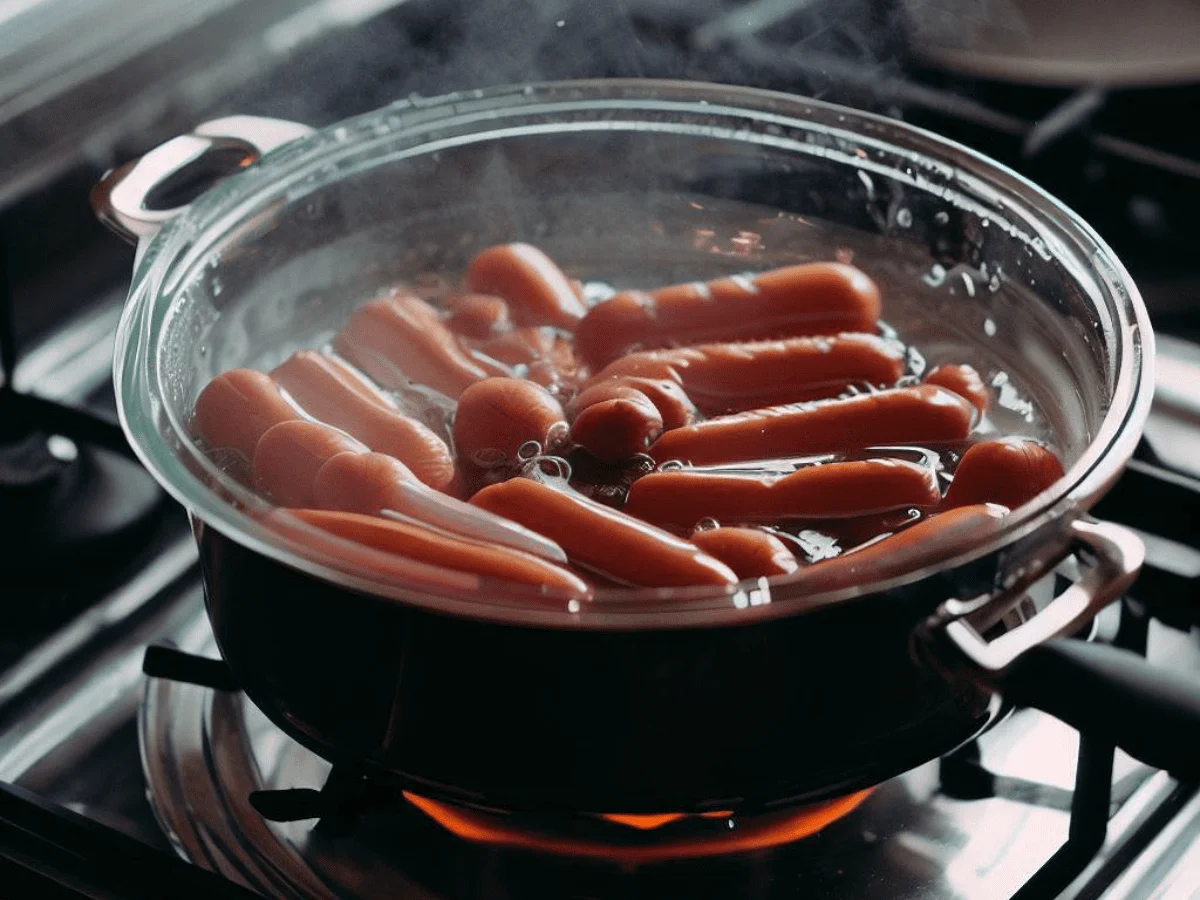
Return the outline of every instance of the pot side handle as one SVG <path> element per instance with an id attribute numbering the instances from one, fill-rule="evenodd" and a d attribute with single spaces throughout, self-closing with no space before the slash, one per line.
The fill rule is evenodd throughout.
<path id="1" fill-rule="evenodd" d="M 1135 653 L 1109 646 L 1068 639 L 1060 639 L 1035 647 L 1018 657 L 1000 679 L 1000 688 L 1011 701 L 1045 711 L 1082 732 L 1109 740 L 1137 759 L 1187 781 L 1200 781 L 1200 678 L 1151 665 Z"/>
<path id="2" fill-rule="evenodd" d="M 90 192 L 89 200 L 98 219 L 121 238 L 133 244 L 152 235 L 186 208 L 187 204 L 156 209 L 155 196 L 168 192 L 171 188 L 195 187 L 203 182 L 203 189 L 253 164 L 272 150 L 313 133 L 309 126 L 284 120 L 240 115 L 212 120 L 201 124 L 190 133 L 172 138 L 140 157 L 105 173 Z"/>
<path id="3" fill-rule="evenodd" d="M 1188 781 L 1200 780 L 1200 677 L 1151 665 L 1137 653 L 1063 637 L 1077 632 L 1102 609 L 1120 597 L 1135 580 L 1144 558 L 1144 547 L 1136 534 L 1114 523 L 1079 520 L 1071 524 L 1076 549 L 1086 549 L 1094 560 L 1083 576 L 1027 622 L 988 643 L 956 610 L 967 608 L 951 601 L 919 633 L 920 644 L 935 665 L 952 676 L 967 676 L 1003 693 L 1011 702 L 1045 711 L 1082 732 L 1107 739 L 1141 761 Z"/>

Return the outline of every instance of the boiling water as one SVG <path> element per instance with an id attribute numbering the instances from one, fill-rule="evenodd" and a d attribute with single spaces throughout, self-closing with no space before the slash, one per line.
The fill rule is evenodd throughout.
<path id="1" fill-rule="evenodd" d="M 1068 351 L 1079 342 L 1066 321 L 1038 300 L 1026 278 L 1009 278 L 1000 265 L 944 267 L 931 261 L 929 248 L 763 207 L 703 197 L 651 194 L 639 199 L 636 219 L 631 217 L 629 195 L 573 196 L 540 201 L 538 235 L 513 234 L 510 221 L 497 228 L 476 210 L 440 209 L 436 215 L 398 220 L 338 238 L 256 276 L 235 301 L 226 290 L 218 302 L 203 282 L 194 285 L 221 314 L 208 316 L 202 346 L 214 348 L 198 367 L 193 359 L 182 395 L 194 395 L 208 378 L 237 364 L 268 370 L 301 347 L 324 347 L 354 308 L 403 282 L 437 305 L 458 285 L 469 258 L 486 244 L 522 238 L 543 248 L 573 277 L 585 281 L 585 298 L 593 304 L 619 290 L 709 279 L 809 261 L 834 260 L 855 264 L 877 281 L 883 297 L 884 331 L 907 346 L 905 383 L 915 383 L 928 368 L 947 363 L 972 364 L 992 390 L 992 411 L 976 432 L 1027 435 L 1051 445 L 1068 466 L 1090 439 L 1076 389 L 1088 364 Z M 773 527 L 805 560 L 818 561 L 911 524 L 922 516 L 917 509 L 842 521 L 778 523 Z M 649 458 L 636 458 L 619 467 L 599 467 L 580 450 L 552 460 L 531 452 L 525 474 L 549 479 L 568 475 L 573 488 L 618 508 L 631 481 L 654 468 Z M 401 406 L 449 441 L 454 402 L 419 385 L 395 395 Z M 866 454 L 925 461 L 948 484 L 964 446 L 890 448 Z M 737 471 L 770 475 L 785 473 L 814 460 L 779 460 L 736 465 Z M 878 388 L 862 384 L 850 392 Z"/>

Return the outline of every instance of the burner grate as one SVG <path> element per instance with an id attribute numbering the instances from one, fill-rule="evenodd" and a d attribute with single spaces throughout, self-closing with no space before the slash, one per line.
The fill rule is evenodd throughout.
<path id="1" fill-rule="evenodd" d="M 973 742 L 939 761 L 940 793 L 962 799 L 1005 798 L 1016 802 L 1058 809 L 1069 812 L 1068 838 L 1014 895 L 1011 900 L 1051 900 L 1058 896 L 1088 868 L 1105 842 L 1110 819 L 1147 781 L 1145 770 L 1134 771 L 1113 784 L 1114 745 L 1083 735 L 1079 743 L 1074 787 L 1070 791 L 1045 784 L 998 775 L 982 765 L 978 745 Z M 362 819 L 377 813 L 393 813 L 409 805 L 402 788 L 359 773 L 344 765 L 333 765 L 322 789 L 296 788 L 254 791 L 249 798 L 254 809 L 270 822 L 291 822 L 318 819 L 317 831 L 328 839 L 352 835 Z M 143 669 L 147 675 L 228 692 L 238 690 L 235 677 L 224 662 L 156 645 L 146 650 Z M 1150 616 L 1144 606 L 1126 597 L 1120 605 L 1120 623 L 1112 640 L 1114 645 L 1139 653 L 1145 653 Z"/>

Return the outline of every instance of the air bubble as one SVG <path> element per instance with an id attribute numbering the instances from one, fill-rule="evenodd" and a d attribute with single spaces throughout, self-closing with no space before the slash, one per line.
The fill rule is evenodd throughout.
<path id="1" fill-rule="evenodd" d="M 569 613 L 576 614 L 581 611 L 581 604 L 579 600 L 575 599 L 570 599 L 567 604 L 567 610 Z"/>
<path id="2" fill-rule="evenodd" d="M 709 517 L 700 520 L 695 526 L 695 531 L 709 531 L 714 530 L 720 527 L 719 521 L 714 518 Z"/>
<path id="3" fill-rule="evenodd" d="M 683 462 L 678 460 L 667 460 L 658 465 L 658 472 L 664 472 L 681 471 L 685 468 Z"/>
<path id="4" fill-rule="evenodd" d="M 935 214 L 934 219 L 935 223 L 939 225 L 946 225 L 949 221 L 949 214 L 945 211 L 939 211 Z"/>
<path id="5" fill-rule="evenodd" d="M 524 443 L 518 448 L 517 455 L 517 459 L 522 462 L 527 462 L 541 455 L 543 449 L 540 443 L 535 440 L 531 440 Z"/>
<path id="6" fill-rule="evenodd" d="M 983 327 L 985 334 L 989 337 L 994 337 L 997 331 L 997 327 L 995 322 L 990 316 L 984 320 Z"/>
<path id="7" fill-rule="evenodd" d="M 906 208 L 902 208 L 896 212 L 896 222 L 899 227 L 907 229 L 913 224 L 913 216 L 911 211 Z"/>
<path id="8" fill-rule="evenodd" d="M 520 470 L 521 476 L 544 483 L 551 481 L 570 481 L 572 471 L 569 463 L 565 458 L 554 456 L 537 456 L 525 463 Z"/>
<path id="9" fill-rule="evenodd" d="M 931 287 L 940 287 L 944 282 L 947 274 L 945 268 L 939 264 L 934 264 L 924 276 L 922 280 Z"/>

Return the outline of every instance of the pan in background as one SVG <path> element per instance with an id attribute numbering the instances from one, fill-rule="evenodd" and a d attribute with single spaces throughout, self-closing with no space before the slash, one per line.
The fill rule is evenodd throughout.
<path id="1" fill-rule="evenodd" d="M 937 0 L 903 0 L 912 51 L 919 61 L 965 75 L 1002 81 L 1054 86 L 1101 85 L 1111 87 L 1139 87 L 1200 81 L 1200 4 L 1192 0 L 1144 0 L 1135 4 L 1114 0 L 1055 0 L 1046 4 L 1032 0 L 964 0 L 948 3 Z"/>

